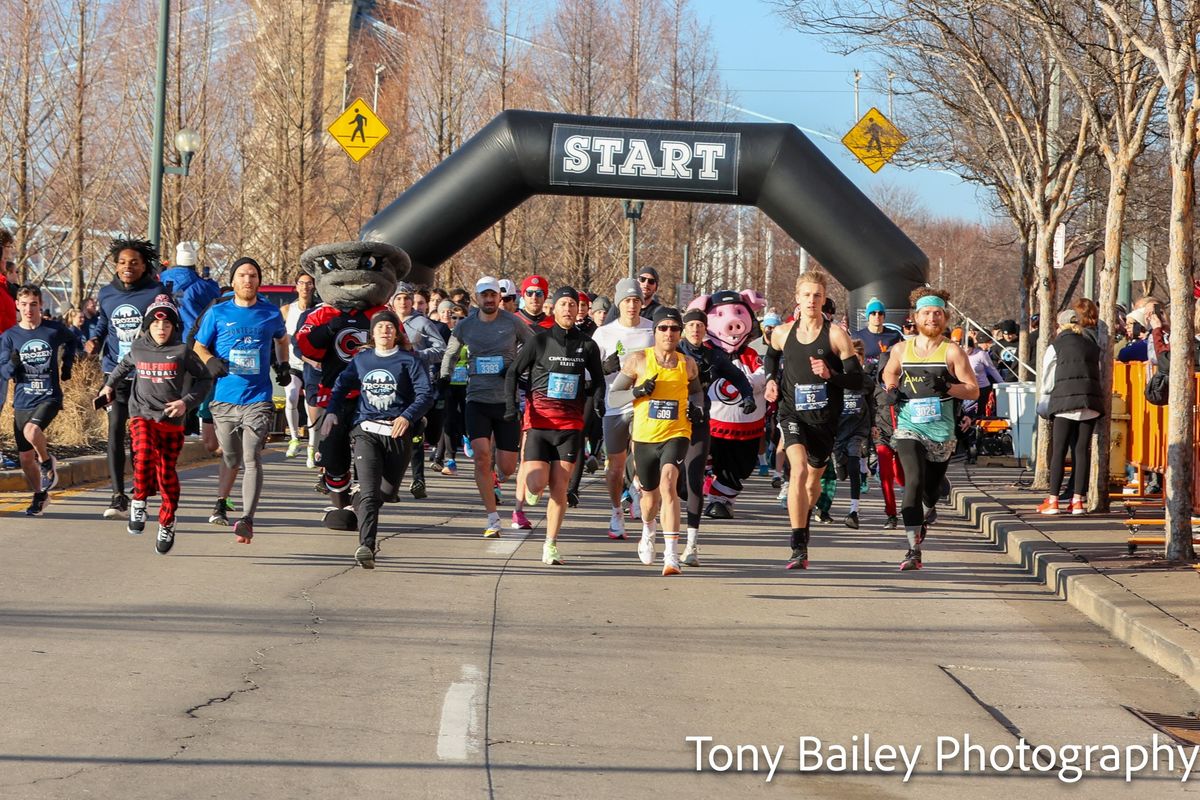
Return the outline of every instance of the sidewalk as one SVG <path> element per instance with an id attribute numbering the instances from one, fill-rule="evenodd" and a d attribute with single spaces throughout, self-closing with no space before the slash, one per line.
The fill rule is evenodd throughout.
<path id="1" fill-rule="evenodd" d="M 950 471 L 954 487 L 950 503 L 984 533 L 1003 552 L 1114 637 L 1200 691 L 1200 572 L 1188 565 L 1165 563 L 1163 548 L 1140 546 L 1134 555 L 1128 555 L 1124 507 L 1117 501 L 1110 515 L 1042 516 L 1034 511 L 1043 494 L 1014 485 L 1018 478 L 1028 479 L 1032 475 L 1010 468 L 956 466 Z M 1161 510 L 1138 512 L 1140 518 L 1162 518 Z M 1160 533 L 1161 528 L 1143 528 L 1142 535 Z"/>
<path id="2" fill-rule="evenodd" d="M 57 467 L 59 477 L 58 488 L 61 489 L 108 478 L 107 460 L 105 454 L 98 454 L 60 460 Z M 177 463 L 182 466 L 213 458 L 204 447 L 199 438 L 187 438 Z M 27 492 L 27 482 L 21 469 L 0 470 L 0 492 Z M 127 459 L 126 476 L 132 475 L 132 466 L 131 459 Z"/>

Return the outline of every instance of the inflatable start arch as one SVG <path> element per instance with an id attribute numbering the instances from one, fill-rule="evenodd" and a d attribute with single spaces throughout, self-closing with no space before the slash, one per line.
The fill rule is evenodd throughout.
<path id="1" fill-rule="evenodd" d="M 925 283 L 928 261 L 923 252 L 816 148 L 794 125 L 709 123 L 612 118 L 511 110 L 499 114 L 481 131 L 367 223 L 360 237 L 401 247 L 412 257 L 414 281 L 432 282 L 432 270 L 528 198 L 540 194 L 756 205 L 851 291 L 851 308 L 862 308 L 869 297 L 878 296 L 892 309 L 907 308 L 909 291 Z"/>

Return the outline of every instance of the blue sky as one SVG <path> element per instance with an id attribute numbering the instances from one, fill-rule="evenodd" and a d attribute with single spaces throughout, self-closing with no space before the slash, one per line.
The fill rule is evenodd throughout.
<path id="1" fill-rule="evenodd" d="M 873 175 L 839 141 L 855 122 L 852 71 L 872 68 L 866 56 L 843 57 L 826 51 L 820 37 L 801 34 L 790 27 L 771 5 L 760 0 L 692 0 L 697 17 L 710 23 L 724 83 L 736 93 L 735 106 L 801 127 L 835 165 L 869 195 L 876 184 L 889 183 L 915 191 L 922 205 L 935 215 L 984 221 L 990 218 L 987 198 L 956 176 L 929 169 L 903 170 L 889 164 Z M 860 114 L 874 106 L 887 115 L 887 95 L 869 88 L 865 76 L 860 86 Z M 738 121 L 769 121 L 748 113 L 741 113 Z M 898 110 L 893 122 L 904 131 L 903 114 Z"/>

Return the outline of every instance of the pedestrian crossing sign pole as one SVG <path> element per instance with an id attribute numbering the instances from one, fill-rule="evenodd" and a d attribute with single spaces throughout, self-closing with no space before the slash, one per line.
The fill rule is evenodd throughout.
<path id="1" fill-rule="evenodd" d="M 353 103 L 349 104 L 327 130 L 355 162 L 359 161 L 375 148 L 389 133 L 389 129 L 362 98 L 357 98 Z"/>
<path id="2" fill-rule="evenodd" d="M 908 139 L 877 109 L 872 107 L 842 139 L 843 144 L 872 172 L 877 172 L 890 161 Z"/>

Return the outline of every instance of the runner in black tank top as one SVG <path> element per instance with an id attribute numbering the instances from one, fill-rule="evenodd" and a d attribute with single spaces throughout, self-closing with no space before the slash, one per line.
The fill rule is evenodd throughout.
<path id="1" fill-rule="evenodd" d="M 863 374 L 848 334 L 841 327 L 833 326 L 822 315 L 826 292 L 824 274 L 805 271 L 797 280 L 797 319 L 773 330 L 765 362 L 767 376 L 766 400 L 780 402 L 780 418 L 785 450 L 791 470 L 788 488 L 788 507 L 791 526 L 791 557 L 787 563 L 787 569 L 806 569 L 808 563 L 809 517 L 820 491 L 820 478 L 832 452 L 843 403 L 843 390 L 863 388 Z M 782 383 L 776 379 L 781 357 L 783 361 Z M 800 335 L 816 333 L 810 343 L 803 342 Z"/>

